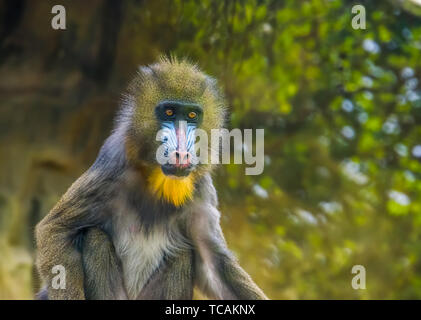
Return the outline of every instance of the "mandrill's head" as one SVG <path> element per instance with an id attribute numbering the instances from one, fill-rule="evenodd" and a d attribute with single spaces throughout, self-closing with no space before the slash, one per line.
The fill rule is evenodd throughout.
<path id="1" fill-rule="evenodd" d="M 223 126 L 225 115 L 225 102 L 219 91 L 215 80 L 201 72 L 198 67 L 184 60 L 161 58 L 158 63 L 145 67 L 141 67 L 137 75 L 131 84 L 124 100 L 124 107 L 121 116 L 128 125 L 126 137 L 126 150 L 128 161 L 140 170 L 145 178 L 149 190 L 155 197 L 179 207 L 193 197 L 195 181 L 203 174 L 211 169 L 211 165 L 206 163 L 198 163 L 195 147 L 197 129 L 202 129 L 210 136 L 211 129 L 218 129 Z"/>

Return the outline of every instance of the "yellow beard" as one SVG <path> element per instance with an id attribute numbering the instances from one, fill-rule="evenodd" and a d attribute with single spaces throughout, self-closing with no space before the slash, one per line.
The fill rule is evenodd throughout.
<path id="1" fill-rule="evenodd" d="M 148 185 L 151 192 L 160 199 L 164 199 L 178 207 L 182 205 L 188 200 L 192 198 L 194 189 L 193 177 L 190 175 L 186 177 L 178 178 L 170 177 L 165 175 L 159 166 L 153 170 L 148 179 Z"/>

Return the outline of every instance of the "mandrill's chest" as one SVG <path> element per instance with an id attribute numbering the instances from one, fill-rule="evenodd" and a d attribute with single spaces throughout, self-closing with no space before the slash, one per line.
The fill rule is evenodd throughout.
<path id="1" fill-rule="evenodd" d="M 168 218 L 168 221 L 161 221 L 157 224 L 146 228 L 142 223 L 141 212 L 120 201 L 114 208 L 113 221 L 113 242 L 117 255 L 120 259 L 122 266 L 123 278 L 129 299 L 136 299 L 144 286 L 157 269 L 161 266 L 164 261 L 164 257 L 174 255 L 184 244 L 180 235 L 178 225 L 175 221 L 176 217 Z M 152 211 L 146 214 L 154 214 Z"/>

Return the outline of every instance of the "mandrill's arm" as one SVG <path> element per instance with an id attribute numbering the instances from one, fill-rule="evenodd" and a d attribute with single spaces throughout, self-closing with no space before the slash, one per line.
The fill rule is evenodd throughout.
<path id="1" fill-rule="evenodd" d="M 103 184 L 96 179 L 96 175 L 92 172 L 88 171 L 74 183 L 58 203 L 51 211 L 36 227 L 37 257 L 37 267 L 46 286 L 48 295 L 48 299 L 85 299 L 84 284 L 84 274 L 80 247 L 82 243 L 82 231 L 88 227 L 101 224 L 101 217 L 99 216 L 101 199 L 105 192 L 99 192 L 100 188 L 106 189 Z M 59 275 L 53 273 L 53 267 L 59 265 L 63 266 L 65 271 L 65 277 L 60 279 L 60 285 L 63 278 L 65 281 L 65 288 L 61 287 L 53 288 L 53 278 Z"/>
<path id="2" fill-rule="evenodd" d="M 84 273 L 84 279 L 85 297 L 89 300 L 123 300 L 128 299 L 124 286 L 122 276 L 122 271 L 120 261 L 115 253 L 115 249 L 110 239 L 107 234 L 98 228 L 89 228 L 84 234 L 82 248 L 82 258 Z"/>
<path id="3" fill-rule="evenodd" d="M 192 227 L 192 235 L 196 250 L 196 265 L 197 277 L 196 281 L 199 288 L 202 292 L 211 298 L 218 299 L 236 299 L 245 300 L 268 299 L 261 289 L 256 285 L 248 274 L 242 269 L 233 255 L 228 249 L 219 224 L 219 218 L 220 214 L 216 208 L 210 204 L 206 204 L 197 209 L 194 213 L 194 219 Z"/>

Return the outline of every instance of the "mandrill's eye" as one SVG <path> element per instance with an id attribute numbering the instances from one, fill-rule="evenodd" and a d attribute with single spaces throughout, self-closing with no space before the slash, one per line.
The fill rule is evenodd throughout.
<path id="1" fill-rule="evenodd" d="M 194 111 L 190 112 L 189 112 L 188 116 L 191 120 L 192 119 L 196 118 L 197 115 L 196 112 L 192 112 Z"/>
<path id="2" fill-rule="evenodd" d="M 169 116 L 173 116 L 174 112 L 173 110 L 169 109 L 168 108 L 165 112 L 166 115 Z"/>

